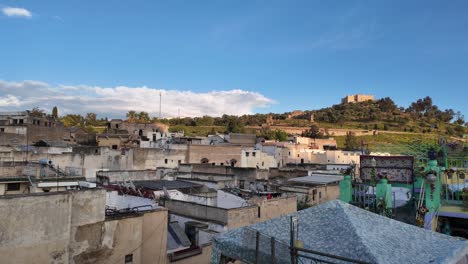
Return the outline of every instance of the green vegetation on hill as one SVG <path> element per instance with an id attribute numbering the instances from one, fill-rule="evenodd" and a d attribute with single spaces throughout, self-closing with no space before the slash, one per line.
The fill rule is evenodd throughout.
<path id="1" fill-rule="evenodd" d="M 212 117 L 208 116 L 165 119 L 151 118 L 147 112 L 141 112 L 129 111 L 126 115 L 129 121 L 142 122 L 161 122 L 170 126 L 170 131 L 184 131 L 187 136 L 203 136 L 216 133 L 255 133 L 268 139 L 284 139 L 285 135 L 277 131 L 270 130 L 268 126 L 277 126 L 310 127 L 315 124 L 322 128 L 328 129 L 335 128 L 410 132 L 426 134 L 435 134 L 461 137 L 462 135 L 467 133 L 467 125 L 462 114 L 451 109 L 441 110 L 433 103 L 430 97 L 419 99 L 406 108 L 397 106 L 391 98 L 387 97 L 379 100 L 345 104 L 339 104 L 318 110 L 302 111 L 295 111 L 294 116 L 289 113 L 277 114 L 271 113 L 236 116 L 230 115 L 224 115 L 220 117 Z M 100 132 L 107 122 L 107 118 L 96 119 L 96 113 L 89 113 L 84 116 L 73 114 L 69 114 L 58 118 L 67 126 L 79 126 L 90 132 Z M 315 123 L 310 121 L 310 115 L 314 116 Z M 58 110 L 54 108 L 53 115 L 58 115 Z M 391 137 L 402 138 L 396 135 Z M 380 134 L 376 139 L 381 139 Z M 261 128 L 256 129 L 251 127 Z"/>
<path id="2" fill-rule="evenodd" d="M 428 144 L 437 144 L 438 136 L 434 134 L 392 134 L 382 133 L 375 135 L 369 135 L 356 137 L 357 142 L 358 140 L 359 149 L 362 148 L 367 149 L 371 151 L 381 151 L 385 150 L 384 145 L 405 145 L 417 143 Z M 346 147 L 346 136 L 336 136 L 332 137 L 337 141 L 338 148 L 343 149 Z"/>

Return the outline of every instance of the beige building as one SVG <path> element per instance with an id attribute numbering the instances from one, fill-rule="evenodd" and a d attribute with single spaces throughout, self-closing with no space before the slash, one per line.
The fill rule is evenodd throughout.
<path id="1" fill-rule="evenodd" d="M 0 145 L 4 145 L 15 146 L 20 145 L 33 144 L 41 140 L 52 141 L 71 141 L 70 132 L 64 127 L 62 123 L 45 114 L 33 113 L 30 111 L 24 111 L 20 112 L 0 112 Z"/>
<path id="2" fill-rule="evenodd" d="M 99 189 L 90 190 L 7 196 L 0 197 L 0 217 L 2 238 L 0 242 L 0 263 L 128 263 L 166 263 L 167 220 L 167 210 L 163 208 L 137 213 L 121 215 L 105 215 L 106 195 L 105 190 Z"/>
<path id="3" fill-rule="evenodd" d="M 224 145 L 187 145 L 188 149 L 187 154 L 187 163 L 202 163 L 215 165 L 219 165 L 241 167 L 241 158 L 242 146 L 232 145 L 222 146 Z"/>
<path id="4" fill-rule="evenodd" d="M 241 167 L 252 168 L 267 169 L 272 168 L 276 168 L 277 166 L 277 161 L 275 157 L 259 150 L 257 150 L 253 148 L 247 148 L 249 149 L 244 149 L 242 150 L 241 159 Z"/>
<path id="5" fill-rule="evenodd" d="M 369 101 L 369 100 L 374 101 L 375 99 L 373 95 L 360 94 L 356 94 L 354 95 L 349 95 L 343 98 L 342 100 L 342 104 L 351 103 L 355 103 Z"/>
<path id="6" fill-rule="evenodd" d="M 323 203 L 340 198 L 339 197 L 339 183 L 344 177 L 337 175 L 314 174 L 309 176 L 293 178 L 288 180 L 287 183 L 278 187 L 278 190 L 289 193 L 292 193 L 296 195 L 298 201 L 298 205 L 305 207 L 317 205 Z"/>

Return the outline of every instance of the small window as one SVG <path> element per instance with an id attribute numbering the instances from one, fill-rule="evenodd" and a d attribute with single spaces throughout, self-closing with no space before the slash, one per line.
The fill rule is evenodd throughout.
<path id="1" fill-rule="evenodd" d="M 262 166 L 264 166 L 264 162 L 262 160 Z"/>
<path id="2" fill-rule="evenodd" d="M 316 199 L 317 190 L 313 190 L 313 194 L 312 199 L 314 202 Z"/>
<path id="3" fill-rule="evenodd" d="M 0 132 L 5 132 L 5 128 L 0 128 Z"/>
<path id="4" fill-rule="evenodd" d="M 258 210 L 258 218 L 262 217 L 261 216 L 261 208 L 259 205 Z"/>
<path id="5" fill-rule="evenodd" d="M 164 163 L 165 161 L 165 164 L 168 164 L 168 159 L 165 159 Z"/>
<path id="6" fill-rule="evenodd" d="M 252 156 L 255 157 L 256 156 L 256 152 L 252 152 Z"/>
<path id="7" fill-rule="evenodd" d="M 181 160 L 178 160 L 178 164 L 181 164 Z"/>
<path id="8" fill-rule="evenodd" d="M 245 154 L 246 157 L 249 157 L 249 154 L 251 153 L 247 152 Z"/>
<path id="9" fill-rule="evenodd" d="M 117 150 L 118 149 L 118 145 L 112 145 L 112 149 Z"/>
<path id="10" fill-rule="evenodd" d="M 225 165 L 223 164 L 225 163 L 220 163 L 221 166 Z"/>
<path id="11" fill-rule="evenodd" d="M 240 180 L 239 183 L 239 187 L 240 189 L 244 189 L 245 181 L 244 180 Z"/>
<path id="12" fill-rule="evenodd" d="M 300 156 L 298 153 L 297 157 L 299 158 Z"/>
<path id="13" fill-rule="evenodd" d="M 291 156 L 291 152 L 290 151 L 288 155 Z"/>
<path id="14" fill-rule="evenodd" d="M 133 263 L 133 254 L 127 254 L 129 255 L 125 255 L 125 264 L 129 263 Z"/>
<path id="15" fill-rule="evenodd" d="M 322 196 L 320 191 L 319 194 L 319 200 L 321 200 Z"/>
<path id="16" fill-rule="evenodd" d="M 20 183 L 8 183 L 7 186 L 7 191 L 19 191 L 20 189 Z"/>
<path id="17" fill-rule="evenodd" d="M 24 120 L 23 119 L 19 119 L 19 124 L 23 124 L 24 122 Z"/>
<path id="18" fill-rule="evenodd" d="M 115 126 L 117 130 L 119 128 L 119 124 L 117 124 Z"/>

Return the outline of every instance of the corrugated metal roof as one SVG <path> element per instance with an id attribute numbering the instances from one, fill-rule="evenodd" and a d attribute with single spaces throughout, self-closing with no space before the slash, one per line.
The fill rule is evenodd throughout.
<path id="1" fill-rule="evenodd" d="M 137 187 L 141 187 L 153 190 L 163 190 L 163 186 L 164 187 L 168 190 L 178 189 L 182 189 L 202 186 L 203 185 L 177 180 L 172 181 L 166 180 L 147 180 L 145 181 L 133 181 L 133 184 Z"/>
<path id="2" fill-rule="evenodd" d="M 335 174 L 313 174 L 310 176 L 300 177 L 294 178 L 287 180 L 290 182 L 302 183 L 307 184 L 325 184 L 342 181 L 343 177 L 344 176 L 333 175 Z"/>

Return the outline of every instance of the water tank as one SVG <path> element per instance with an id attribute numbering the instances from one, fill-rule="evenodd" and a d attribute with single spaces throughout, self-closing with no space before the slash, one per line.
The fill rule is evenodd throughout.
<path id="1" fill-rule="evenodd" d="M 38 160 L 39 164 L 44 165 L 52 165 L 52 161 L 48 159 L 44 158 Z"/>

